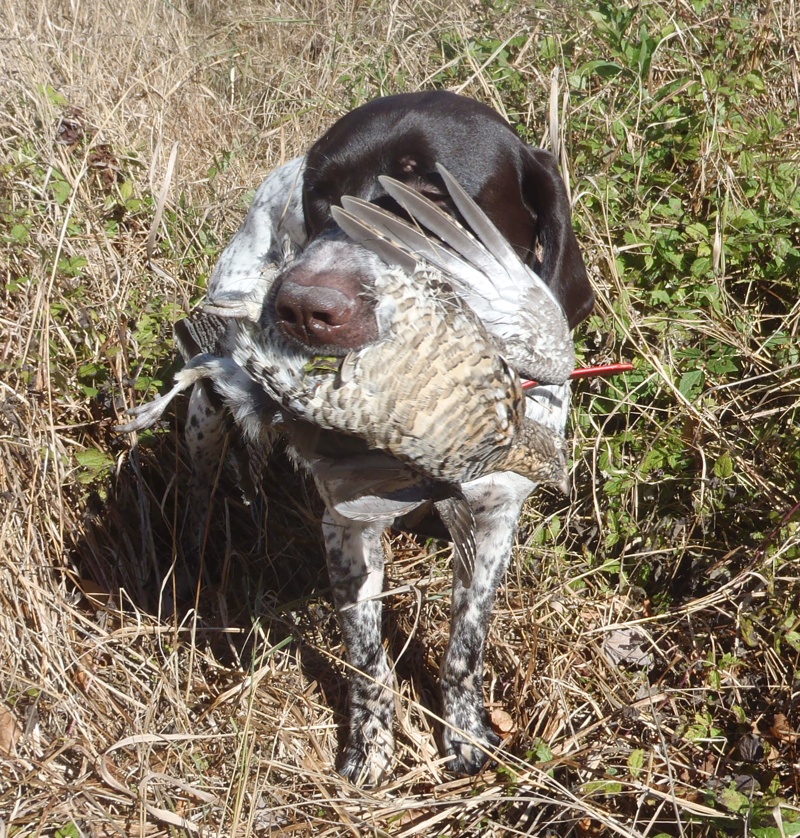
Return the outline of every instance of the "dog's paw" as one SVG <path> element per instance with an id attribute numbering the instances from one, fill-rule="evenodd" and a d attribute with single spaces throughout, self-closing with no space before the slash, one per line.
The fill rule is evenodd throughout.
<path id="1" fill-rule="evenodd" d="M 446 764 L 447 770 L 458 774 L 475 775 L 492 759 L 492 754 L 500 743 L 501 739 L 491 728 L 488 724 L 474 720 L 467 730 L 463 727 L 455 728 L 448 728 L 443 732 L 442 741 L 444 756 L 449 757 Z"/>
<path id="2" fill-rule="evenodd" d="M 364 735 L 351 736 L 343 751 L 338 770 L 341 775 L 356 785 L 369 788 L 380 785 L 390 772 L 392 765 L 394 749 L 394 740 L 391 732 L 387 729 L 373 729 L 368 740 Z"/>

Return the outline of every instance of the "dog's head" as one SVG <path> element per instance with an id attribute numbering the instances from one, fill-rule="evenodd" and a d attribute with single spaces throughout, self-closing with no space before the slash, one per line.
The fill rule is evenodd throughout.
<path id="1" fill-rule="evenodd" d="M 490 218 L 525 263 L 535 270 L 553 291 L 566 313 L 570 327 L 574 327 L 590 313 L 594 299 L 571 222 L 571 213 L 566 190 L 552 155 L 523 143 L 508 123 L 490 108 L 474 100 L 448 92 L 434 91 L 395 95 L 374 100 L 342 117 L 312 147 L 307 156 L 303 193 L 303 207 L 308 235 L 312 241 L 336 228 L 330 212 L 346 194 L 370 201 L 402 215 L 402 211 L 380 185 L 378 177 L 385 174 L 407 184 L 458 217 L 435 163 L 443 164 Z"/>

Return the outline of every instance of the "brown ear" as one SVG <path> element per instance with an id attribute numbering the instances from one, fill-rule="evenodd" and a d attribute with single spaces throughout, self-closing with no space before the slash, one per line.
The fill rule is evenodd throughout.
<path id="1" fill-rule="evenodd" d="M 547 151 L 528 147 L 524 162 L 521 188 L 523 198 L 532 210 L 536 219 L 536 253 L 540 255 L 531 266 L 552 290 L 564 309 L 571 329 L 588 316 L 594 306 L 594 294 L 588 279 L 585 266 L 572 225 L 571 210 L 565 186 L 558 170 L 555 157 Z"/>

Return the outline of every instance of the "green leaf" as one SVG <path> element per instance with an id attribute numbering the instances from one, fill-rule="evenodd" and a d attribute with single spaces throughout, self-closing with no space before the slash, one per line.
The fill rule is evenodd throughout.
<path id="1" fill-rule="evenodd" d="M 68 105 L 68 99 L 54 89 L 51 84 L 39 85 L 39 92 L 46 95 L 52 105 L 62 107 Z"/>
<path id="2" fill-rule="evenodd" d="M 685 230 L 686 235 L 691 239 L 695 241 L 706 241 L 709 237 L 709 231 L 705 224 L 698 222 L 694 222 L 686 225 Z"/>
<path id="3" fill-rule="evenodd" d="M 553 759 L 553 755 L 552 751 L 546 742 L 541 739 L 537 739 L 534 744 L 534 748 L 530 752 L 530 757 L 529 758 L 536 762 L 548 762 Z"/>
<path id="4" fill-rule="evenodd" d="M 733 357 L 729 356 L 710 358 L 707 363 L 707 370 L 714 375 L 725 376 L 729 374 L 738 372 L 739 367 Z"/>
<path id="5" fill-rule="evenodd" d="M 627 762 L 630 773 L 633 778 L 637 778 L 641 772 L 644 764 L 644 749 L 636 749 L 631 752 L 628 758 Z"/>
<path id="6" fill-rule="evenodd" d="M 595 60 L 586 63 L 579 69 L 579 73 L 585 76 L 596 75 L 602 78 L 612 78 L 622 73 L 626 72 L 625 68 L 618 64 L 613 62 L 601 60 Z"/>
<path id="7" fill-rule="evenodd" d="M 705 373 L 701 370 L 689 370 L 682 375 L 679 381 L 678 388 L 680 393 L 689 400 L 694 400 L 702 391 L 705 381 Z"/>
<path id="8" fill-rule="evenodd" d="M 82 269 L 88 265 L 88 260 L 82 256 L 74 256 L 70 257 L 63 257 L 59 259 L 58 266 L 60 271 L 70 277 L 78 277 L 82 274 Z"/>
<path id="9" fill-rule="evenodd" d="M 622 793 L 623 786 L 621 782 L 609 780 L 600 780 L 596 781 L 591 781 L 585 784 L 583 788 L 584 792 L 588 795 L 595 794 L 614 795 Z"/>
<path id="10" fill-rule="evenodd" d="M 788 631 L 784 636 L 784 638 L 794 651 L 800 652 L 800 634 L 796 631 Z"/>
<path id="11" fill-rule="evenodd" d="M 710 258 L 704 256 L 700 256 L 694 260 L 691 266 L 691 274 L 695 277 L 702 277 L 710 275 L 712 270 L 712 262 Z"/>
<path id="12" fill-rule="evenodd" d="M 30 236 L 30 231 L 24 224 L 15 224 L 10 231 L 11 238 L 19 244 L 23 245 L 28 243 Z"/>
<path id="13" fill-rule="evenodd" d="M 733 473 L 733 461 L 729 452 L 724 452 L 715 462 L 713 469 L 715 476 L 723 480 L 731 477 Z"/>
<path id="14" fill-rule="evenodd" d="M 54 178 L 50 184 L 50 188 L 57 204 L 62 205 L 68 200 L 71 194 L 71 187 L 67 181 L 60 177 Z"/>
<path id="15" fill-rule="evenodd" d="M 97 469 L 107 467 L 113 464 L 114 460 L 107 453 L 97 449 L 87 449 L 77 452 L 76 459 L 83 467 Z"/>
<path id="16" fill-rule="evenodd" d="M 666 460 L 665 454 L 663 450 L 659 448 L 652 448 L 647 451 L 642 459 L 640 466 L 640 473 L 643 475 L 651 474 L 652 472 L 663 468 Z"/>
<path id="17" fill-rule="evenodd" d="M 76 459 L 82 468 L 84 473 L 77 475 L 78 482 L 86 485 L 100 478 L 107 473 L 110 472 L 114 465 L 114 459 L 104 452 L 98 449 L 88 449 L 77 452 Z"/>
<path id="18" fill-rule="evenodd" d="M 744 614 L 740 613 L 739 616 L 739 629 L 743 640 L 749 647 L 754 648 L 760 645 L 758 635 L 751 620 L 747 618 Z"/>
<path id="19" fill-rule="evenodd" d="M 78 376 L 81 378 L 94 376 L 99 372 L 104 371 L 104 368 L 94 361 L 90 361 L 81 365 L 78 370 Z"/>
<path id="20" fill-rule="evenodd" d="M 720 803 L 731 812 L 738 812 L 745 811 L 749 806 L 749 800 L 747 796 L 731 788 L 727 788 L 718 793 L 717 798 Z"/>
<path id="21" fill-rule="evenodd" d="M 671 304 L 671 297 L 668 291 L 662 288 L 657 288 L 650 292 L 649 298 L 650 305 L 656 307 L 660 305 L 666 306 Z"/>

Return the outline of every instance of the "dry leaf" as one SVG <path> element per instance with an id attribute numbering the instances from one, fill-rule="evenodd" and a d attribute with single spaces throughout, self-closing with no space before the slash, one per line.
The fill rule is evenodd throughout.
<path id="1" fill-rule="evenodd" d="M 602 648 L 603 653 L 610 663 L 617 665 L 626 665 L 644 668 L 649 671 L 654 665 L 654 656 L 652 652 L 652 641 L 644 630 L 640 626 L 612 629 L 604 638 Z"/>
<path id="2" fill-rule="evenodd" d="M 597 838 L 607 832 L 606 827 L 598 821 L 590 817 L 586 817 L 579 820 L 576 825 L 579 833 L 583 836 L 587 836 L 587 838 Z"/>
<path id="3" fill-rule="evenodd" d="M 11 711 L 3 705 L 0 705 L 0 753 L 9 756 L 14 756 L 16 745 L 22 736 L 22 729 Z"/>
<path id="4" fill-rule="evenodd" d="M 515 723 L 513 717 L 507 712 L 499 708 L 496 708 L 491 711 L 490 716 L 492 726 L 497 733 L 504 739 L 511 735 L 515 728 Z"/>
<path id="5" fill-rule="evenodd" d="M 770 729 L 774 737 L 780 741 L 793 743 L 800 739 L 800 734 L 794 730 L 785 715 L 779 713 L 774 716 L 773 724 Z"/>
<path id="6" fill-rule="evenodd" d="M 83 669 L 80 669 L 75 672 L 75 679 L 79 687 L 84 693 L 88 692 L 91 685 L 92 675 Z"/>

